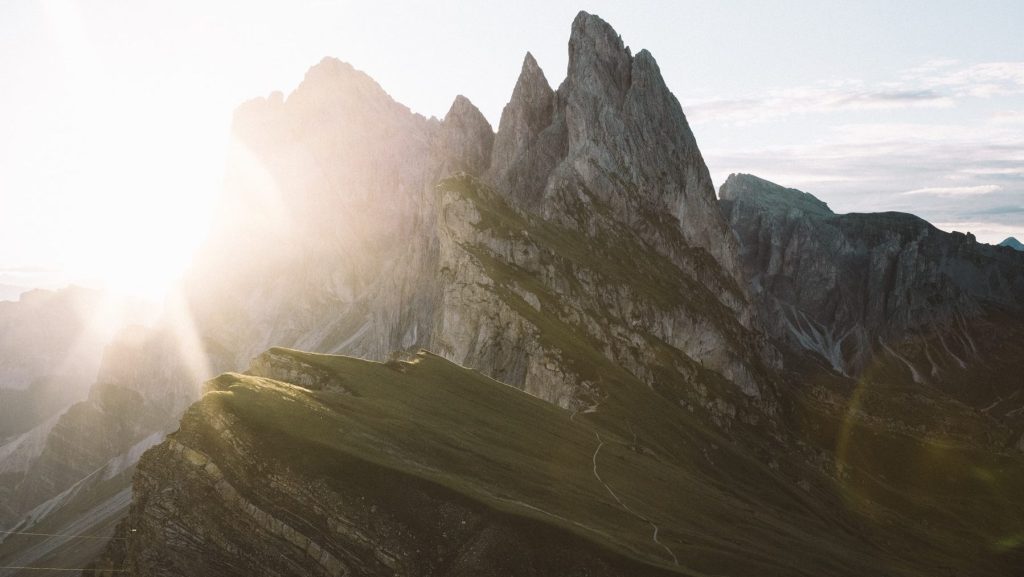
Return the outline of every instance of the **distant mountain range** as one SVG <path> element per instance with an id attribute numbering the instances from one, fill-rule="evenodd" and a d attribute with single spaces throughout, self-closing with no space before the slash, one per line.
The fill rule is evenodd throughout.
<path id="1" fill-rule="evenodd" d="M 0 482 L 13 535 L 0 542 L 0 566 L 92 564 L 88 576 L 114 571 L 153 576 L 462 575 L 772 575 L 1011 576 L 1024 565 L 1024 397 L 1024 256 L 900 213 L 836 214 L 814 196 L 748 175 L 731 175 L 717 195 L 687 119 L 649 51 L 634 53 L 602 18 L 581 12 L 571 25 L 566 78 L 555 88 L 529 53 L 495 132 L 468 98 L 456 97 L 445 119 L 423 118 L 395 101 L 367 75 L 331 57 L 312 67 L 296 90 L 246 102 L 235 113 L 225 190 L 216 224 L 184 286 L 185 300 L 156 328 L 123 330 L 107 347 L 91 394 L 54 422 L 37 457 Z M 82 543 L 30 534 L 114 535 L 110 542 Z"/>
<path id="2" fill-rule="evenodd" d="M 1022 243 L 1014 237 L 1009 237 L 1001 242 L 998 246 L 1004 246 L 1012 248 L 1019 251 L 1024 251 L 1024 243 Z"/>

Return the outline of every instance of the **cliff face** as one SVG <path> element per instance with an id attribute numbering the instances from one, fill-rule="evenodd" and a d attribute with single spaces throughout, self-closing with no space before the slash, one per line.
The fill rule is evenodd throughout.
<path id="1" fill-rule="evenodd" d="M 735 259 L 736 246 L 718 212 L 713 185 L 679 103 L 666 86 L 653 56 L 644 49 L 634 57 L 614 30 L 597 16 L 581 12 L 574 21 L 569 44 L 569 61 L 566 79 L 554 93 L 535 60 L 528 53 L 511 99 L 502 114 L 489 175 L 496 189 L 506 192 L 512 204 L 534 210 L 545 217 L 578 228 L 580 219 L 595 219 L 581 224 L 595 228 L 603 223 L 592 213 L 600 213 L 636 231 L 639 236 L 671 259 L 678 257 L 671 249 L 680 245 L 704 250 L 736 281 L 741 277 Z"/>
<path id="2" fill-rule="evenodd" d="M 937 386 L 998 416 L 1012 418 L 1017 407 L 1002 402 L 1019 389 L 1018 370 L 1024 326 L 1024 257 L 1017 252 L 976 242 L 971 235 L 942 232 L 916 216 L 898 213 L 836 215 L 814 196 L 746 175 L 732 175 L 721 188 L 722 208 L 741 244 L 741 259 L 753 293 L 776 336 L 824 357 L 837 370 L 851 376 L 884 373 L 892 379 Z"/>
<path id="3" fill-rule="evenodd" d="M 653 383 L 642 352 L 648 341 L 665 342 L 689 374 L 699 358 L 754 401 L 762 397 L 764 366 L 777 363 L 769 346 L 755 335 L 752 313 L 740 284 L 733 239 L 717 208 L 708 174 L 677 101 L 666 88 L 652 57 L 643 51 L 634 58 L 609 25 L 583 12 L 572 25 L 567 80 L 553 92 L 534 58 L 528 55 L 496 135 L 470 101 L 458 96 L 443 121 L 421 118 L 393 101 L 375 82 L 346 64 L 328 58 L 312 69 L 295 93 L 247 102 L 235 115 L 235 143 L 222 215 L 188 287 L 197 332 L 225 368 L 241 367 L 272 344 L 381 359 L 393 353 L 428 348 L 564 406 L 593 403 L 595 383 L 563 367 L 567 353 L 544 344 L 543 316 L 574 326 L 588 338 L 608 342 L 609 352 Z M 647 275 L 663 276 L 654 301 L 636 292 L 624 274 L 640 253 L 653 253 L 645 262 Z M 588 245 L 606 247 L 600 259 L 585 253 Z M 519 306 L 525 291 L 530 311 Z"/>

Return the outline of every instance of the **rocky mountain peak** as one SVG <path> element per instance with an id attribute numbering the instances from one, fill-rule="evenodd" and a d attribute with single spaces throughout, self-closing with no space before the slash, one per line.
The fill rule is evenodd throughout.
<path id="1" fill-rule="evenodd" d="M 790 188 L 786 188 L 752 175 L 742 174 L 731 174 L 720 188 L 720 197 L 726 210 L 734 203 L 752 203 L 764 212 L 787 214 L 791 211 L 798 211 L 809 215 L 826 216 L 834 214 L 826 204 L 811 194 Z"/>
<path id="2" fill-rule="evenodd" d="M 538 146 L 536 143 L 542 131 L 552 126 L 555 94 L 533 55 L 528 52 L 524 59 L 520 74 L 509 102 L 503 110 L 497 134 L 495 138 L 491 163 L 491 180 L 501 189 L 508 191 L 510 198 L 517 199 L 520 203 L 533 204 L 542 193 L 547 175 L 550 171 L 554 161 L 560 156 L 557 143 L 553 146 Z M 550 164 L 538 166 L 540 148 Z"/>
<path id="3" fill-rule="evenodd" d="M 440 151 L 447 159 L 447 166 L 441 171 L 446 173 L 463 171 L 472 174 L 481 174 L 490 164 L 495 135 L 489 123 L 476 106 L 466 96 L 458 95 L 443 120 L 440 141 Z"/>
<path id="4" fill-rule="evenodd" d="M 597 16 L 582 11 L 573 23 L 569 47 L 568 76 L 559 89 L 556 100 L 565 122 L 567 157 L 559 173 L 577 182 L 589 197 L 610 208 L 616 219 L 632 227 L 649 230 L 645 235 L 654 246 L 669 246 L 668 236 L 680 236 L 688 246 L 703 248 L 715 258 L 733 278 L 739 279 L 734 256 L 735 246 L 719 211 L 710 177 L 680 104 L 668 88 L 652 55 L 643 49 L 635 57 L 612 27 Z"/>
<path id="5" fill-rule="evenodd" d="M 525 129 L 530 136 L 534 135 L 551 123 L 551 110 L 554 92 L 550 86 L 544 73 L 531 53 L 527 52 L 510 101 L 503 111 L 499 131 L 503 128 L 508 128 L 510 137 L 516 136 L 517 129 Z"/>
<path id="6" fill-rule="evenodd" d="M 999 246 L 1003 246 L 1012 248 L 1019 251 L 1024 251 L 1024 243 L 1012 236 L 999 243 Z"/>
<path id="7" fill-rule="evenodd" d="M 369 94 L 387 97 L 386 93 L 380 85 L 365 73 L 357 69 L 350 64 L 333 57 L 325 57 L 317 64 L 311 67 L 306 73 L 298 90 L 320 89 L 324 91 L 339 92 L 359 91 Z"/>
<path id="8" fill-rule="evenodd" d="M 567 83 L 575 89 L 580 90 L 595 98 L 607 99 L 620 104 L 630 83 L 630 73 L 632 65 L 632 58 L 629 48 L 625 46 L 622 39 L 609 24 L 597 16 L 581 11 L 573 22 L 569 45 L 569 61 Z"/>

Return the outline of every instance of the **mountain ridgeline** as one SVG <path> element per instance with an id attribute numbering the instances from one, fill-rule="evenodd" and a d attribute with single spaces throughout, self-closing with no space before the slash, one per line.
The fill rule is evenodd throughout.
<path id="1" fill-rule="evenodd" d="M 184 285 L 185 302 L 155 330 L 122 336 L 108 349 L 91 402 L 107 434 L 91 446 L 90 462 L 107 468 L 89 484 L 52 486 L 22 504 L 20 531 L 88 534 L 92 518 L 121 521 L 103 552 L 56 542 L 31 555 L 23 537 L 0 542 L 0 566 L 94 556 L 88 575 L 204 576 L 397 575 L 850 575 L 1014 575 L 1024 563 L 1024 337 L 1024 253 L 985 245 L 901 213 L 836 215 L 814 196 L 744 175 L 732 175 L 717 195 L 686 118 L 648 51 L 633 53 L 603 19 L 583 12 L 572 23 L 566 79 L 555 89 L 529 53 L 495 132 L 472 102 L 459 95 L 444 119 L 424 118 L 396 102 L 366 74 L 330 57 L 312 68 L 295 92 L 247 101 L 235 114 L 225 191 L 213 229 Z M 130 506 L 125 505 L 131 464 L 146 449 L 134 471 Z M 117 412 L 128 393 L 137 410 Z M 183 410 L 179 429 L 159 442 Z"/>
<path id="2" fill-rule="evenodd" d="M 1005 246 L 1020 251 L 1024 251 L 1024 244 L 1014 237 L 1009 237 L 1001 242 L 998 246 Z"/>
<path id="3" fill-rule="evenodd" d="M 719 190 L 723 212 L 742 244 L 741 258 L 752 296 L 774 336 L 824 357 L 837 372 L 854 377 L 880 372 L 894 380 L 934 386 L 1001 419 L 1018 417 L 1024 404 L 1019 393 L 1022 382 L 1017 371 L 1024 356 L 1024 276 L 1021 252 L 979 243 L 969 234 L 943 232 L 914 215 L 899 213 L 837 215 L 813 196 L 747 175 L 731 175 Z"/>

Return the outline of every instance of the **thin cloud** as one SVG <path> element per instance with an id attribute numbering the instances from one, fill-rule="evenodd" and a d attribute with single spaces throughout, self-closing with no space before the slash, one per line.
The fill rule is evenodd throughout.
<path id="1" fill-rule="evenodd" d="M 921 188 L 900 193 L 903 195 L 922 195 L 945 196 L 973 196 L 989 194 L 1003 189 L 998 185 L 979 185 L 977 186 L 939 187 L 931 187 Z"/>
<path id="2" fill-rule="evenodd" d="M 942 65 L 921 68 L 911 73 L 917 83 L 938 88 L 947 88 L 958 96 L 985 98 L 1001 95 L 1024 93 L 1024 62 L 992 62 L 961 66 L 956 64 Z"/>
<path id="3" fill-rule="evenodd" d="M 724 122 L 742 125 L 773 120 L 794 114 L 824 113 L 845 110 L 884 110 L 908 108 L 940 108 L 952 106 L 954 102 L 952 98 L 937 91 L 929 89 L 887 89 L 873 90 L 847 86 L 832 87 L 809 87 L 770 91 L 764 97 L 711 100 L 690 103 L 687 107 L 688 116 L 694 124 L 714 122 Z"/>
<path id="4" fill-rule="evenodd" d="M 973 168 L 961 170 L 963 173 L 972 175 L 983 176 L 1005 176 L 1024 175 L 1024 168 L 1020 167 L 1010 167 L 1006 168 Z"/>
<path id="5" fill-rule="evenodd" d="M 948 60 L 930 62 L 901 74 L 903 80 L 868 86 L 860 80 L 848 80 L 788 89 L 772 90 L 755 97 L 714 99 L 691 102 L 686 107 L 692 123 L 699 124 L 715 122 L 745 125 L 770 121 L 797 114 L 823 113 L 840 111 L 891 110 L 914 108 L 949 108 L 966 98 L 984 98 L 1012 94 L 1024 94 L 1024 62 L 996 62 L 965 65 L 956 61 Z M 1020 112 L 1012 111 L 1005 116 L 1008 121 L 1019 122 Z"/>

